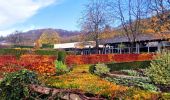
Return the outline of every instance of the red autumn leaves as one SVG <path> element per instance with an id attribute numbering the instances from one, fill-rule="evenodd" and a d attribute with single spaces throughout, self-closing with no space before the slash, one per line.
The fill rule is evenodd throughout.
<path id="1" fill-rule="evenodd" d="M 56 57 L 51 56 L 47 56 L 33 55 L 23 55 L 20 57 L 21 58 L 17 60 L 15 56 L 0 56 L 0 71 L 11 72 L 19 70 L 23 68 L 24 70 L 24 68 L 40 73 L 50 74 L 54 74 L 55 72 L 55 67 L 54 62 L 56 58 Z"/>
<path id="2" fill-rule="evenodd" d="M 128 62 L 137 61 L 141 61 L 152 60 L 154 55 L 155 54 L 111 54 L 101 55 L 98 54 L 94 55 L 78 55 L 80 56 L 74 55 L 70 55 L 66 57 L 66 64 L 70 65 L 73 64 L 89 64 L 104 63 L 119 62 Z"/>
<path id="3" fill-rule="evenodd" d="M 0 56 L 0 72 L 11 72 L 26 68 L 27 69 L 40 73 L 45 74 L 55 74 L 56 71 L 54 62 L 56 59 L 57 58 L 53 56 L 49 56 L 33 55 L 23 55 L 17 60 L 18 59 L 14 56 Z M 90 64 L 103 63 L 120 62 L 126 62 L 139 61 L 152 60 L 154 55 L 155 54 L 112 54 L 102 55 L 96 54 L 94 55 L 68 55 L 65 60 L 67 65 L 78 64 Z"/>

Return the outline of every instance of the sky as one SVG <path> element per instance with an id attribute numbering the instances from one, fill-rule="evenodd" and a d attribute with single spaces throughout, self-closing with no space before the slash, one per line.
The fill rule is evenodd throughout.
<path id="1" fill-rule="evenodd" d="M 78 21 L 81 17 L 84 6 L 87 2 L 89 0 L 0 0 L 0 36 L 6 36 L 17 30 L 17 31 L 21 31 L 24 32 L 29 30 L 46 28 L 50 28 L 63 29 L 72 31 L 79 30 L 80 28 L 78 22 Z"/>

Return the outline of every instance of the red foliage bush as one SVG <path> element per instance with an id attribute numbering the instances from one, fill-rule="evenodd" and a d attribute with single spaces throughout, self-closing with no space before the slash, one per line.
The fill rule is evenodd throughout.
<path id="1" fill-rule="evenodd" d="M 152 60 L 154 55 L 155 54 L 95 54 L 91 55 L 70 55 L 66 57 L 66 64 L 70 65 L 75 64 L 89 64 L 104 63 L 119 62 L 126 62 L 139 61 Z"/>
<path id="2" fill-rule="evenodd" d="M 51 74 L 55 74 L 55 66 L 54 62 L 56 58 L 57 57 L 52 56 L 48 56 L 32 55 L 22 55 L 20 59 L 18 61 L 15 56 L 0 56 L 0 71 L 3 72 L 3 71 L 6 72 L 12 72 L 17 71 L 23 68 L 24 68 L 40 73 Z M 24 67 L 19 67 L 22 66 Z"/>
<path id="3" fill-rule="evenodd" d="M 19 65 L 22 66 L 23 66 L 27 69 L 38 72 L 39 73 L 46 73 L 53 74 L 57 71 L 55 71 L 55 66 L 54 62 L 56 58 L 52 56 L 48 56 L 32 55 L 22 55 L 19 61 Z"/>

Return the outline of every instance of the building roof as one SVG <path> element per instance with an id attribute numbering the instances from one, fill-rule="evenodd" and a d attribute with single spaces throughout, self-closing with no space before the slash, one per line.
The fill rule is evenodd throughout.
<path id="1" fill-rule="evenodd" d="M 83 42 L 78 42 L 66 43 L 58 44 L 54 44 L 54 48 L 57 49 L 62 49 L 75 48 L 80 48 L 78 49 L 85 48 L 89 48 L 89 47 L 93 48 L 95 46 L 95 42 L 93 41 L 87 41 Z"/>
<path id="2" fill-rule="evenodd" d="M 170 33 L 166 33 L 162 34 L 141 34 L 137 35 L 135 41 L 138 42 L 148 42 L 151 41 L 149 42 L 160 41 L 169 41 L 170 39 Z M 127 36 L 119 35 L 116 36 L 112 38 L 106 39 L 101 40 L 100 43 L 102 44 L 117 43 L 126 43 L 130 42 Z M 132 41 L 132 37 L 130 37 L 131 39 Z"/>

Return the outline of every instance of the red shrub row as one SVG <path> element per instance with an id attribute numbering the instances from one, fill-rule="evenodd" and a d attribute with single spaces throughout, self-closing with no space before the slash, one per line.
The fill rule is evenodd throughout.
<path id="1" fill-rule="evenodd" d="M 57 58 L 52 56 L 48 56 L 32 55 L 22 55 L 20 59 L 18 61 L 15 56 L 0 56 L 0 71 L 11 72 L 16 71 L 20 69 L 25 68 L 30 70 L 35 71 L 39 73 L 44 73 L 48 74 L 47 73 L 53 74 L 55 73 L 55 69 L 54 60 Z M 19 66 L 23 66 L 24 67 L 19 67 Z"/>
<path id="2" fill-rule="evenodd" d="M 152 60 L 154 55 L 155 54 L 103 54 L 105 55 L 101 54 L 95 54 L 93 55 L 70 55 L 66 57 L 66 64 L 70 65 L 75 64 L 90 64 L 103 63 L 118 62 L 126 62 L 139 61 Z"/>

